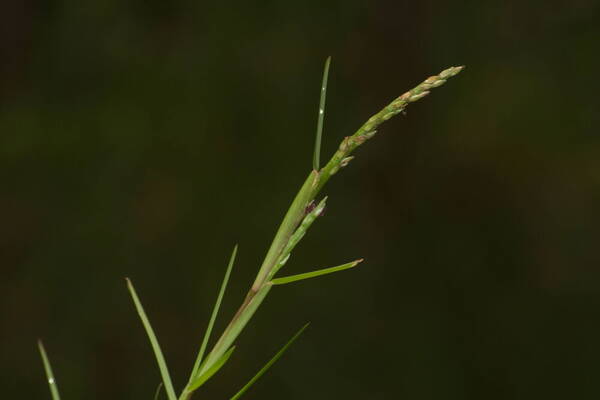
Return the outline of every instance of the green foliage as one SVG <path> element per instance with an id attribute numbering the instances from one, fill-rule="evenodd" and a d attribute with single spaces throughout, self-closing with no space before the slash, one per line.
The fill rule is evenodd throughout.
<path id="1" fill-rule="evenodd" d="M 320 168 L 320 155 L 325 104 L 330 62 L 329 57 L 325 64 L 321 89 L 319 112 L 313 159 L 313 167 L 289 208 L 277 232 L 253 283 L 242 304 L 208 354 L 204 357 L 215 321 L 226 289 L 237 252 L 237 246 L 234 247 L 214 308 L 199 351 L 187 384 L 182 391 L 179 400 L 186 400 L 222 368 L 229 359 L 235 348 L 233 344 L 267 296 L 273 285 L 281 285 L 337 272 L 355 267 L 362 259 L 338 266 L 285 277 L 275 278 L 275 274 L 283 267 L 291 256 L 291 253 L 306 234 L 316 219 L 323 215 L 327 197 L 317 203 L 316 198 L 328 180 L 353 159 L 351 152 L 376 135 L 376 130 L 382 123 L 399 114 L 411 103 L 421 99 L 430 93 L 431 89 L 441 86 L 450 78 L 459 73 L 464 67 L 451 67 L 436 75 L 430 77 L 420 84 L 397 98 L 365 122 L 353 135 L 345 137 L 332 157 L 324 167 Z M 177 400 L 167 365 L 155 334 L 131 281 L 127 278 L 127 285 L 154 352 L 166 392 L 169 400 Z M 281 356 L 306 328 L 308 323 L 294 335 L 283 347 L 231 400 L 236 400 L 250 388 Z M 54 400 L 59 400 L 58 390 L 45 352 L 40 342 L 40 350 L 50 385 L 50 389 Z"/>

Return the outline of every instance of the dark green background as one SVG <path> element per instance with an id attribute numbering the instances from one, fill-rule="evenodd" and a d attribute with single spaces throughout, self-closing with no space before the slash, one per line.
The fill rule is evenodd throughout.
<path id="1" fill-rule="evenodd" d="M 356 160 L 325 188 L 330 198 L 326 217 L 319 220 L 285 267 L 291 274 L 363 257 L 367 260 L 355 270 L 274 290 L 240 339 L 235 356 L 198 399 L 227 399 L 307 320 L 313 325 L 273 370 L 248 394 L 247 399 L 597 399 L 600 394 L 600 200 L 599 71 L 600 5 L 598 1 L 365 1 L 241 2 L 85 0 L 3 0 L 0 13 L 0 398 L 49 399 L 35 340 L 44 338 L 65 399 L 150 399 L 160 378 L 150 348 L 126 291 L 123 276 L 133 278 L 164 348 L 177 388 L 181 387 L 191 366 L 233 244 L 241 243 L 238 260 L 216 329 L 221 330 L 240 302 L 292 197 L 310 168 L 322 64 L 327 55 L 333 56 L 324 139 L 324 159 L 371 114 L 421 80 L 449 66 L 467 64 L 467 70 L 381 128 L 377 138 L 358 151 Z"/>

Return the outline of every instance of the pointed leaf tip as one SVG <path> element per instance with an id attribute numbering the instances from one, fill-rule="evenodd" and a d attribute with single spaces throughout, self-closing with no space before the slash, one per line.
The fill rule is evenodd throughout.
<path id="1" fill-rule="evenodd" d="M 148 337 L 158 365 L 164 385 L 169 400 L 177 400 L 177 399 L 168 368 L 159 343 L 141 302 L 131 281 L 127 277 L 126 279 L 128 288 L 137 312 Z"/>
<path id="2" fill-rule="evenodd" d="M 195 362 L 190 376 L 188 385 L 191 385 L 192 381 L 196 378 L 201 364 L 214 326 L 228 283 L 232 269 L 236 259 L 238 248 L 238 243 L 234 247 L 230 257 L 228 265 L 212 312 L 211 317 L 203 338 L 202 343 Z"/>
<path id="3" fill-rule="evenodd" d="M 258 371 L 244 387 L 233 396 L 230 400 L 237 400 L 275 363 L 285 352 L 298 338 L 306 329 L 310 324 L 310 322 L 307 322 L 276 354 Z"/>
<path id="4" fill-rule="evenodd" d="M 52 398 L 54 400 L 60 400 L 60 396 L 50 362 L 41 339 L 38 339 L 38 349 L 40 353 L 42 360 Z"/>
<path id="5" fill-rule="evenodd" d="M 307 279 L 329 274 L 349 269 L 354 267 L 364 260 L 360 259 L 339 266 L 327 268 L 322 269 L 305 273 L 298 274 L 274 279 L 270 281 L 274 285 L 278 285 L 285 284 Z"/>
<path id="6" fill-rule="evenodd" d="M 158 400 L 161 390 L 163 386 L 163 384 L 164 383 L 160 382 L 155 392 L 154 399 L 154 400 Z"/>

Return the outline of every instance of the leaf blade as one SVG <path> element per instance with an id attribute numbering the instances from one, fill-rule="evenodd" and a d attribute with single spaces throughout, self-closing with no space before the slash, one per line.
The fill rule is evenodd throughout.
<path id="1" fill-rule="evenodd" d="M 157 361 L 165 389 L 169 400 L 177 400 L 177 399 L 166 362 L 156 336 L 135 290 L 132 283 L 129 278 L 126 278 L 127 286 L 137 311 L 140 318 L 145 329 Z"/>
<path id="2" fill-rule="evenodd" d="M 219 360 L 217 361 L 207 370 L 200 376 L 195 379 L 189 386 L 188 390 L 191 392 L 197 389 L 201 386 L 207 381 L 227 362 L 234 350 L 236 346 L 233 346 L 223 354 Z"/>
<path id="3" fill-rule="evenodd" d="M 270 281 L 273 285 L 280 285 L 294 282 L 302 280 L 308 279 L 341 271 L 352 268 L 359 264 L 364 259 L 360 259 L 349 263 L 343 264 L 339 266 L 326 268 L 318 270 L 305 273 L 298 274 L 274 279 Z"/>
<path id="4" fill-rule="evenodd" d="M 331 55 L 326 60 L 324 68 L 321 88 L 320 97 L 319 109 L 316 134 L 315 143 L 313 158 L 313 169 L 318 171 L 320 167 L 320 153 L 321 147 L 323 126 L 325 110 L 327 88 L 329 71 L 331 60 Z"/>
<path id="5" fill-rule="evenodd" d="M 48 383 L 51 394 L 53 400 L 60 400 L 60 396 L 56 382 L 49 359 L 46 352 L 41 340 L 38 340 L 38 347 L 42 360 L 47 378 Z"/>
<path id="6" fill-rule="evenodd" d="M 310 323 L 306 323 L 271 359 L 258 371 L 244 387 L 233 396 L 230 400 L 237 400 L 272 366 L 306 329 Z"/>
<path id="7" fill-rule="evenodd" d="M 210 320 L 208 325 L 196 360 L 189 380 L 191 382 L 196 376 L 200 365 L 204 356 L 213 327 L 224 295 L 237 254 L 238 246 L 236 243 L 232 252 L 224 278 L 221 285 L 219 293 L 212 312 Z"/>

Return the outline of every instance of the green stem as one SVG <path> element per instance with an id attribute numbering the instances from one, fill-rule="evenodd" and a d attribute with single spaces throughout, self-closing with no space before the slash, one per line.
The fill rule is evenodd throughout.
<path id="1" fill-rule="evenodd" d="M 272 287 L 272 284 L 266 283 L 259 291 L 255 292 L 251 290 L 240 308 L 227 327 L 209 355 L 207 357 L 205 362 L 200 367 L 197 374 L 200 375 L 212 366 L 213 363 L 217 360 L 229 349 L 233 342 L 244 328 Z"/>
<path id="2" fill-rule="evenodd" d="M 317 189 L 319 186 L 320 174 L 313 169 L 300 189 L 287 212 L 281 224 L 269 249 L 252 287 L 252 290 L 257 291 L 263 286 L 270 272 L 274 267 L 278 260 L 280 255 L 294 231 L 303 218 L 307 206 L 314 198 L 318 192 Z"/>

